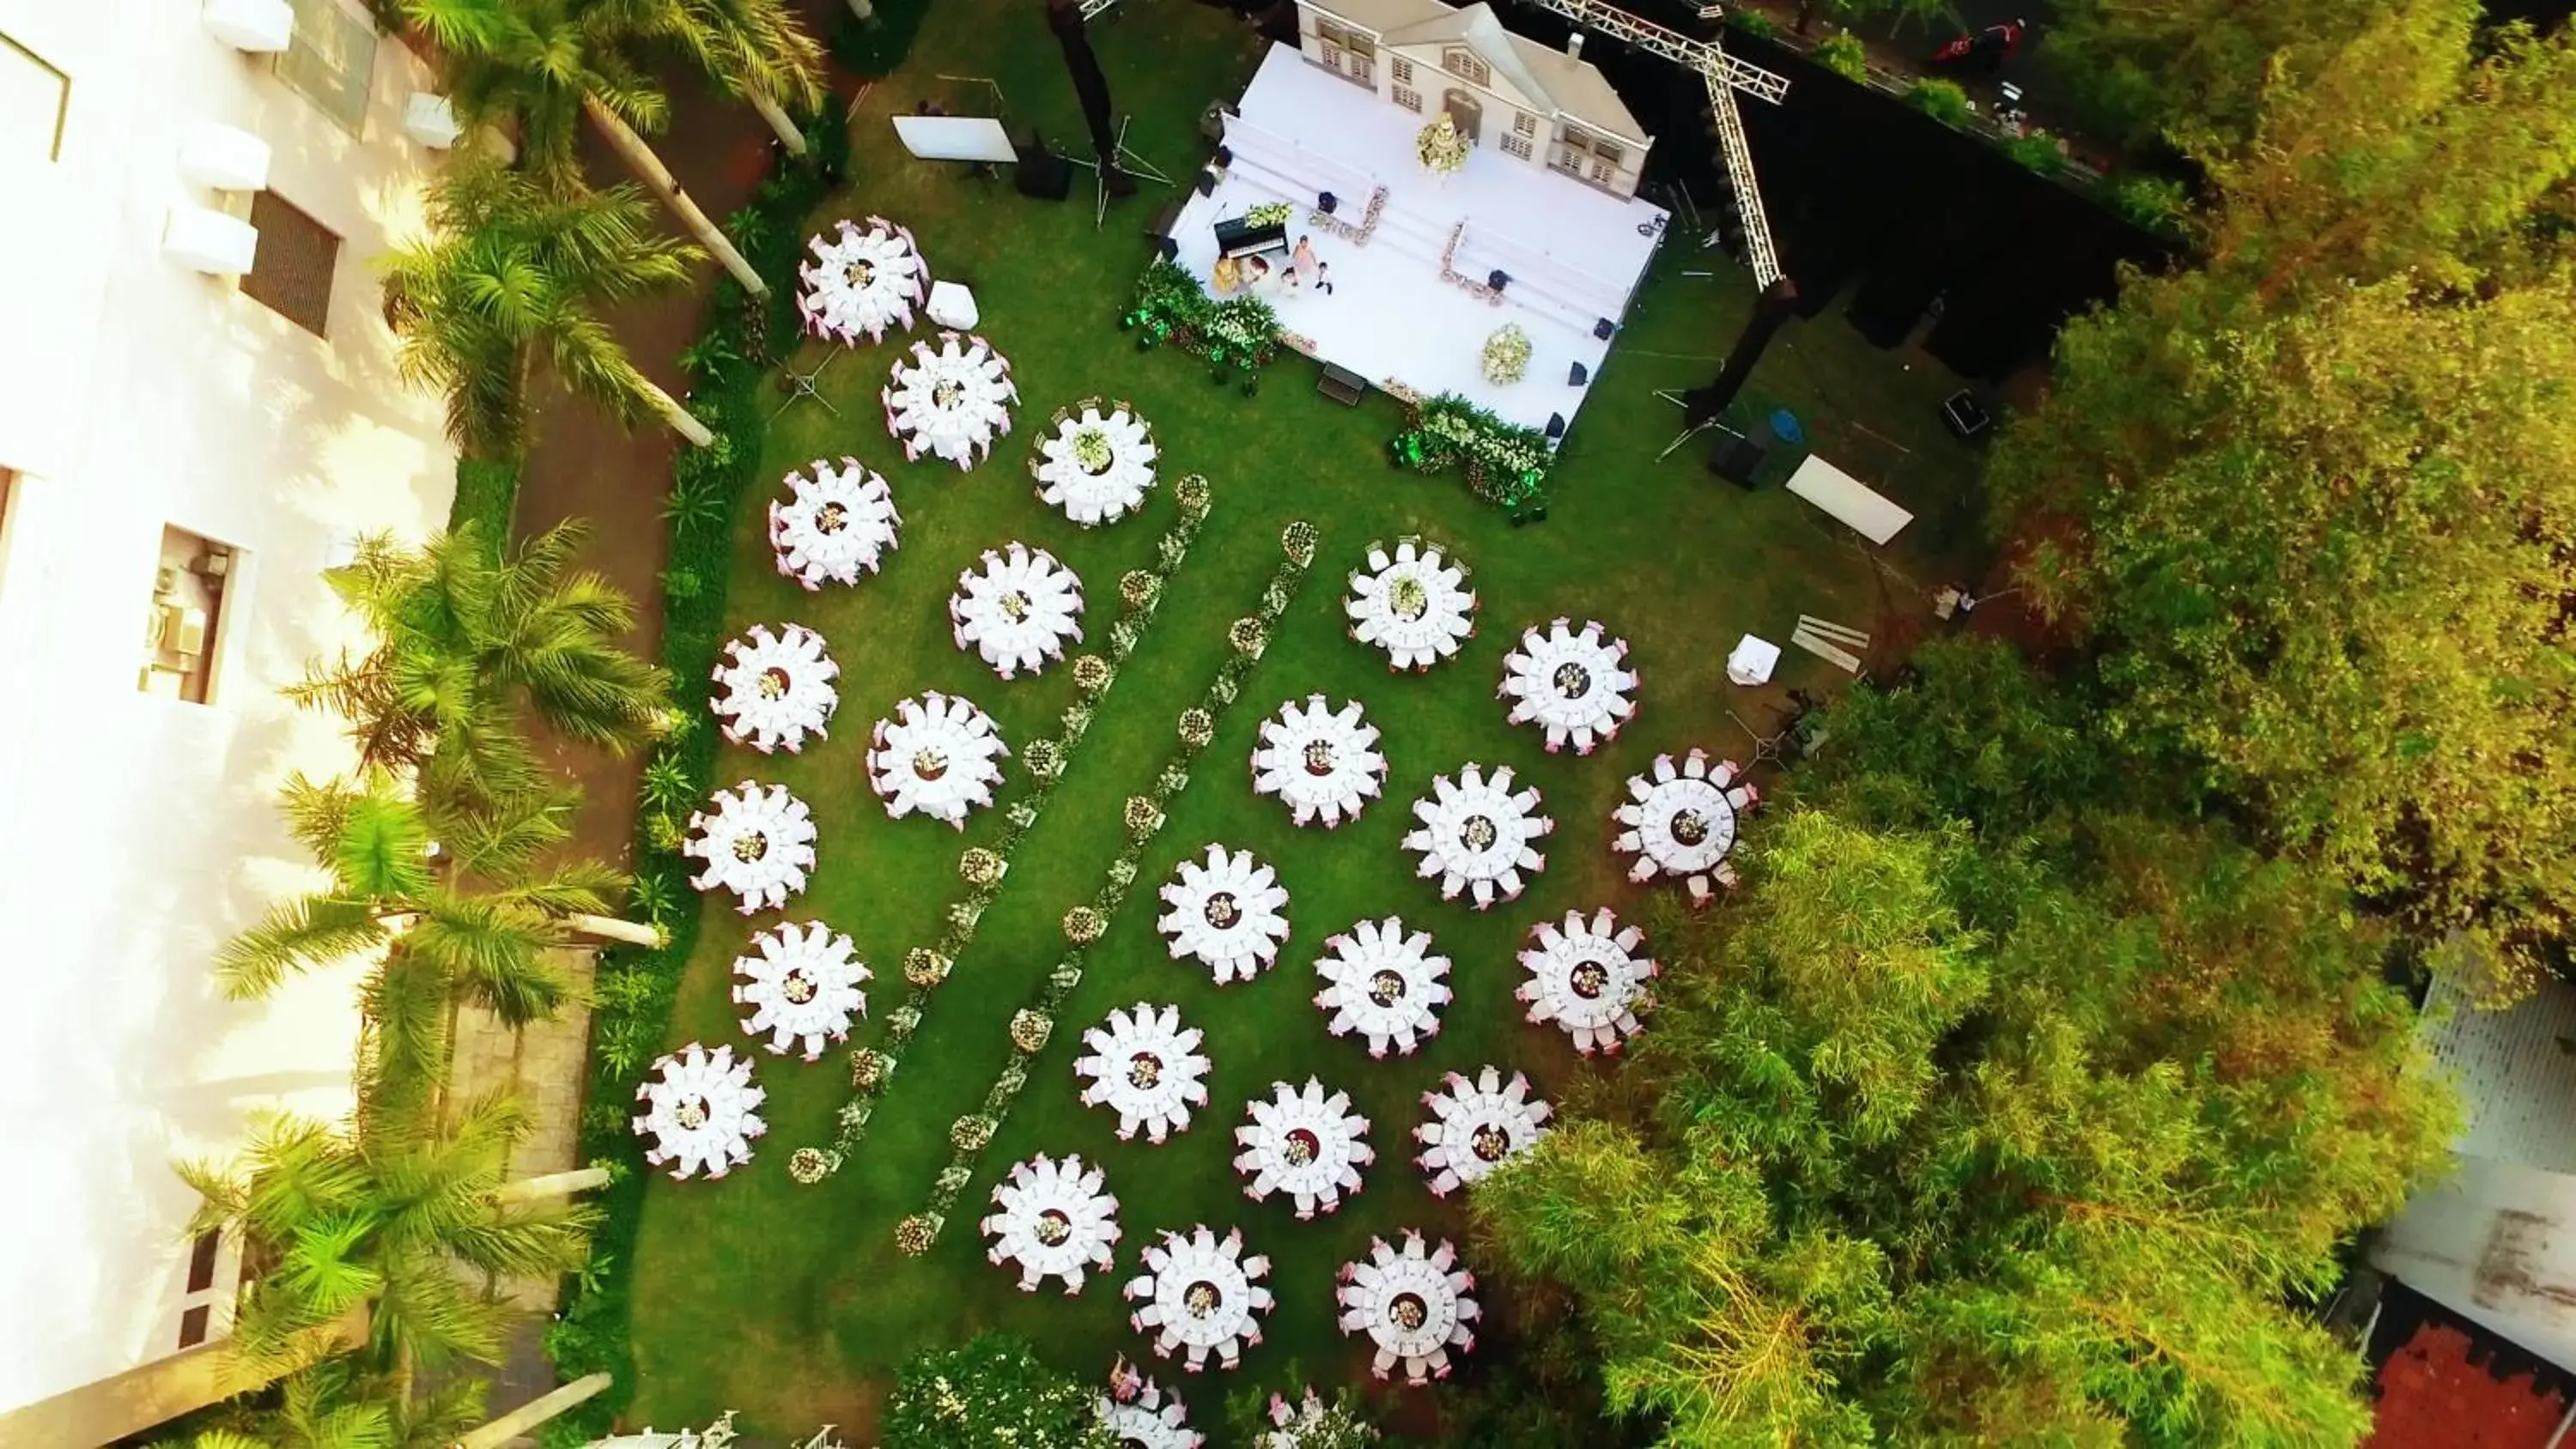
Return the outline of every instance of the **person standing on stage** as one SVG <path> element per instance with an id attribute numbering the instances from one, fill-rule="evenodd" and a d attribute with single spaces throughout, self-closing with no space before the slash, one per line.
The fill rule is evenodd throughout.
<path id="1" fill-rule="evenodd" d="M 1310 237 L 1301 235 L 1292 254 L 1292 268 L 1300 285 L 1312 285 L 1317 281 L 1316 272 L 1319 262 L 1311 246 Z"/>

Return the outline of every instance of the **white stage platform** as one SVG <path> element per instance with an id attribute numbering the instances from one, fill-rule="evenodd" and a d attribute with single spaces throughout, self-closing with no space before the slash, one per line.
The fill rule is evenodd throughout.
<path id="1" fill-rule="evenodd" d="M 1289 290 L 1275 278 L 1252 293 L 1270 303 L 1301 349 L 1395 391 L 1459 394 L 1513 423 L 1541 429 L 1554 413 L 1572 421 L 1589 388 L 1568 386 L 1569 365 L 1580 361 L 1596 379 L 1610 343 L 1592 335 L 1598 319 L 1620 320 L 1661 238 L 1666 213 L 1651 204 L 1617 197 L 1494 151 L 1489 136 L 1459 173 L 1436 179 L 1415 158 L 1415 134 L 1426 121 L 1310 64 L 1293 47 L 1273 45 L 1227 126 L 1233 162 L 1211 196 L 1190 195 L 1175 226 L 1176 261 L 1206 285 L 1216 258 L 1212 226 L 1265 202 L 1291 203 L 1290 242 L 1308 236 L 1335 289 L 1330 295 Z M 1480 357 L 1485 340 L 1506 322 L 1521 325 L 1533 344 L 1524 380 L 1504 387 L 1483 380 Z M 1337 219 L 1358 225 L 1380 186 L 1388 195 L 1365 246 L 1310 224 L 1319 192 L 1335 194 Z M 1453 270 L 1478 281 L 1497 268 L 1511 277 L 1498 306 L 1441 279 L 1442 255 L 1463 222 Z"/>

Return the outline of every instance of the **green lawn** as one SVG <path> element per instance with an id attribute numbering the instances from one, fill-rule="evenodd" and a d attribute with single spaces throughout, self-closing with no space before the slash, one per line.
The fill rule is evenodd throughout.
<path id="1" fill-rule="evenodd" d="M 930 94 L 966 110 L 973 97 L 934 73 L 996 75 L 1019 119 L 1073 117 L 1070 93 L 1035 11 L 987 0 L 936 7 L 906 73 L 876 87 L 860 111 L 851 192 L 815 219 L 880 212 L 913 226 L 937 274 L 968 280 L 1023 392 L 1018 429 L 977 472 L 902 460 L 874 405 L 897 340 L 835 360 L 824 382 L 841 415 L 801 402 L 774 427 L 766 479 L 820 456 L 856 455 L 891 479 L 906 521 L 900 550 L 874 581 L 810 596 L 773 570 L 758 504 L 743 508 L 731 620 L 805 622 L 825 634 L 843 670 L 833 738 L 795 758 L 728 750 L 719 778 L 786 782 L 822 820 L 819 872 L 790 918 L 820 917 L 857 938 L 879 1016 L 902 996 L 901 956 L 935 937 L 962 847 L 992 839 L 1000 811 L 981 812 L 962 836 L 927 820 L 890 821 L 866 787 L 862 759 L 871 722 L 923 689 L 963 694 L 990 710 L 1014 744 L 1048 733 L 1073 688 L 1065 668 L 1006 684 L 951 645 L 943 605 L 959 569 L 1013 538 L 1050 550 L 1087 580 L 1095 642 L 1113 614 L 1118 573 L 1142 562 L 1175 509 L 1165 486 L 1142 517 L 1086 533 L 1037 501 L 1023 465 L 1036 428 L 1056 406 L 1096 393 L 1132 398 L 1156 429 L 1166 478 L 1203 472 L 1217 490 L 1209 523 L 952 978 L 940 989 L 860 1152 L 822 1187 L 793 1186 L 784 1169 L 791 1148 L 825 1141 L 848 1090 L 845 1061 L 758 1057 L 771 1131 L 752 1167 L 723 1182 L 656 1183 L 648 1195 L 635 1266 L 636 1423 L 700 1422 L 730 1406 L 752 1434 L 801 1436 L 823 1419 L 866 1427 L 893 1367 L 914 1351 L 996 1326 L 1028 1333 L 1052 1361 L 1096 1377 L 1118 1351 L 1150 1363 L 1116 1289 L 1160 1228 L 1237 1225 L 1272 1263 L 1278 1308 L 1238 1376 L 1162 1373 L 1212 1430 L 1224 1391 L 1279 1380 L 1292 1358 L 1317 1381 L 1364 1375 L 1367 1355 L 1333 1330 L 1334 1268 L 1406 1225 L 1463 1237 L 1460 1209 L 1432 1200 L 1411 1160 L 1419 1095 L 1451 1068 L 1522 1067 L 1551 1098 L 1580 1067 L 1558 1032 L 1519 1021 L 1515 951 L 1532 922 L 1600 904 L 1642 914 L 1608 854 L 1608 815 L 1627 775 L 1660 750 L 1747 748 L 1727 708 L 1759 721 L 1792 685 L 1842 677 L 1793 650 L 1772 688 L 1739 691 L 1723 680 L 1723 654 L 1748 629 L 1783 641 L 1802 610 L 1886 632 L 1921 614 L 1908 581 L 1942 577 L 1906 546 L 1881 571 L 1866 548 L 1777 489 L 1746 494 L 1682 458 L 1654 464 L 1679 415 L 1651 393 L 1704 380 L 1750 298 L 1743 277 L 1686 249 L 1668 254 L 1583 411 L 1555 474 L 1552 518 L 1517 530 L 1451 480 L 1397 473 L 1383 459 L 1400 411 L 1382 396 L 1347 410 L 1313 394 L 1314 365 L 1291 357 L 1247 400 L 1175 351 L 1140 356 L 1113 320 L 1147 254 L 1136 232 L 1156 198 L 1131 201 L 1095 234 L 1087 205 L 1040 204 L 900 156 L 884 118 Z M 892 1226 L 921 1205 L 948 1153 L 947 1124 L 974 1107 L 1009 1051 L 1004 1023 L 1062 951 L 1061 913 L 1090 896 L 1121 841 L 1120 802 L 1142 789 L 1275 563 L 1281 526 L 1301 516 L 1322 527 L 1318 566 L 1156 844 L 1017 1106 L 930 1256 L 899 1257 Z M 1926 514 L 1925 540 L 1973 471 L 1937 430 L 1938 374 L 1867 349 L 1836 321 L 1792 328 L 1756 380 L 1762 398 L 1794 406 L 1820 446 Z M 1467 760 L 1513 765 L 1558 821 L 1548 868 L 1521 902 L 1485 913 L 1442 902 L 1398 847 L 1414 796 Z M 1105 1163 L 1126 1231 L 1118 1271 L 1070 1299 L 987 1265 L 974 1224 L 1001 1169 L 1039 1150 Z M 1643 680 L 1639 721 L 1607 751 L 1553 757 L 1494 700 L 1501 659 L 1522 626 L 1561 615 L 1599 618 L 1628 639 Z M 1193 122 L 1208 100 L 1237 90 L 1257 57 L 1250 38 L 1213 10 L 1165 4 L 1101 29 L 1097 44 L 1141 150 L 1178 172 L 1201 154 Z M 1326 1036 L 1310 965 L 1325 935 L 1389 912 L 1430 930 L 1456 965 L 1444 1031 L 1415 1056 L 1371 1062 L 1363 1044 Z M 1245 1099 L 1312 1074 L 1351 1092 L 1372 1123 L 1379 1163 L 1340 1214 L 1300 1225 L 1286 1202 L 1248 1203 L 1229 1164 Z M 1442 538 L 1474 565 L 1483 627 L 1463 655 L 1427 676 L 1398 676 L 1343 632 L 1343 579 L 1370 541 L 1410 531 Z M 1118 1143 L 1114 1115 L 1078 1104 L 1071 1068 L 1082 1030 L 1139 999 L 1174 1003 L 1207 1034 L 1213 1102 L 1168 1146 Z M 1300 832 L 1278 804 L 1251 796 L 1244 764 L 1261 716 L 1311 691 L 1362 700 L 1385 733 L 1389 788 L 1355 827 Z M 1229 989 L 1168 958 L 1152 927 L 1158 886 L 1211 839 L 1250 849 L 1280 870 L 1295 932 L 1278 970 Z M 727 991 L 729 964 L 755 926 L 714 901 L 683 987 L 672 1039 L 744 1044 Z"/>

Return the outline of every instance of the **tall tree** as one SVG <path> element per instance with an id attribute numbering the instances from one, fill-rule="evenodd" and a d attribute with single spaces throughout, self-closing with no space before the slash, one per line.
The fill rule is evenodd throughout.
<path id="1" fill-rule="evenodd" d="M 522 730 L 523 716 L 532 714 L 559 736 L 622 754 L 659 736 L 669 709 L 668 678 L 624 649 L 618 639 L 633 625 L 632 603 L 601 576 L 572 566 L 587 531 L 570 520 L 504 554 L 472 524 L 408 550 L 381 536 L 361 540 L 356 560 L 328 575 L 333 587 L 378 640 L 368 653 L 313 666 L 288 696 L 301 704 L 331 709 L 349 721 L 365 767 L 417 771 L 422 796 L 434 812 L 463 813 L 516 793 L 543 792 L 544 775 Z"/>
<path id="2" fill-rule="evenodd" d="M 815 111 L 826 101 L 821 48 L 783 0 L 680 0 L 690 19 L 677 38 L 695 67 L 726 91 L 752 106 L 791 155 L 804 156 L 807 141 L 785 108 Z"/>
<path id="3" fill-rule="evenodd" d="M 2348 902 L 2330 881 L 2170 827 L 2104 819 L 2075 825 L 2063 863 L 2034 858 L 1994 829 L 1953 818 L 1929 833 L 1868 818 L 1881 802 L 1920 813 L 1924 797 L 1886 787 L 1860 759 L 1821 789 L 1859 814 L 1846 817 L 1806 804 L 1775 820 L 1729 917 L 1665 931 L 1666 997 L 1623 1086 L 1480 1184 L 1471 1205 L 1511 1265 L 1570 1285 L 1602 1342 L 1602 1376 L 1613 1405 L 1654 1415 L 1664 1443 L 2353 1442 L 2368 1425 L 2352 1356 L 2282 1305 L 2329 1274 L 2336 1244 L 2390 1209 L 2445 1150 L 2452 1121 L 2442 1089 L 2418 1070 L 2408 1007 L 2377 979 L 2379 941 L 2351 927 Z"/>
<path id="4" fill-rule="evenodd" d="M 461 156 L 442 169 L 429 197 L 430 236 L 391 251 L 380 264 L 399 340 L 398 364 L 406 380 L 447 398 L 447 432 L 461 448 L 488 456 L 515 457 L 527 444 L 530 377 L 541 364 L 570 389 L 601 403 L 631 422 L 656 415 L 696 445 L 708 445 L 713 435 L 687 408 L 642 374 L 596 315 L 601 308 L 687 282 L 696 249 L 647 233 L 645 205 L 629 187 L 600 192 L 546 189 L 488 157 Z"/>
<path id="5" fill-rule="evenodd" d="M 301 1368 L 271 1388 L 217 1410 L 214 1424 L 183 1441 L 168 1442 L 163 1449 L 446 1449 L 481 1418 L 484 1383 L 466 1377 L 413 1401 L 399 1398 L 390 1375 L 366 1371 L 354 1355 L 343 1354 Z"/>
<path id="6" fill-rule="evenodd" d="M 2276 78 L 2302 79 L 2338 47 L 2407 0 L 2316 0 L 2302 5 L 2276 5 L 2257 0 L 2056 0 L 2044 42 L 2046 53 L 2093 122 L 2132 146 L 2162 140 L 2195 152 L 2234 150 L 2252 135 L 2268 84 Z M 2442 2 L 2473 17 L 2476 0 Z"/>
<path id="7" fill-rule="evenodd" d="M 515 130 L 526 163 L 561 186 L 577 186 L 576 118 L 585 118 L 653 194 L 679 217 L 686 231 L 754 296 L 767 296 L 768 286 L 733 243 L 683 189 L 643 136 L 668 124 L 669 102 L 647 70 L 651 56 L 673 51 L 700 61 L 719 85 L 775 100 L 803 98 L 818 85 L 810 41 L 799 47 L 789 37 L 802 35 L 775 0 L 403 0 L 405 15 L 434 38 L 448 55 L 447 78 L 461 115 Z"/>
<path id="8" fill-rule="evenodd" d="M 204 1200 L 190 1231 L 235 1228 L 245 1236 L 245 1251 L 270 1267 L 244 1287 L 227 1350 L 242 1369 L 264 1373 L 308 1367 L 333 1352 L 335 1323 L 355 1308 L 367 1311 L 367 1340 L 358 1359 L 364 1369 L 393 1376 L 392 1400 L 407 1404 L 417 1373 L 461 1361 L 497 1363 L 517 1310 L 496 1291 L 471 1289 L 460 1268 L 500 1277 L 553 1277 L 582 1263 L 594 1210 L 558 1199 L 499 1203 L 510 1151 L 528 1125 L 517 1105 L 498 1099 L 465 1105 L 449 1123 L 416 1131 L 347 1133 L 320 1122 L 284 1116 L 261 1121 L 240 1157 L 227 1164 L 185 1163 L 178 1170 Z"/>

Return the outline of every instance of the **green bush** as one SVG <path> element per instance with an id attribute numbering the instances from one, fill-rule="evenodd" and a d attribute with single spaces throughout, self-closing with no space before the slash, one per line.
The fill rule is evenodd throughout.
<path id="1" fill-rule="evenodd" d="M 1918 79 L 1906 94 L 1906 99 L 1924 112 L 1949 125 L 1964 126 L 1974 111 L 1964 90 L 1954 82 L 1936 78 Z"/>
<path id="2" fill-rule="evenodd" d="M 895 72 L 906 58 L 928 9 L 928 0 L 874 0 L 872 19 L 862 21 L 845 5 L 837 6 L 829 43 L 834 58 L 851 74 L 862 79 L 878 79 Z"/>
<path id="3" fill-rule="evenodd" d="M 1726 23 L 1749 36 L 1767 40 L 1776 38 L 1778 33 L 1777 26 L 1765 15 L 1752 9 L 1731 7 L 1724 12 Z"/>
<path id="4" fill-rule="evenodd" d="M 1456 394 L 1442 393 L 1409 409 L 1407 428 L 1390 441 L 1390 460 L 1398 467 L 1426 474 L 1457 470 L 1478 498 L 1512 510 L 1545 505 L 1547 476 L 1554 456 L 1543 431 L 1511 424 Z"/>
<path id="5" fill-rule="evenodd" d="M 2015 162 L 2042 176 L 2053 176 L 2064 168 L 2066 157 L 2057 138 L 2043 131 L 2034 131 L 2007 141 L 2003 149 Z"/>
<path id="6" fill-rule="evenodd" d="M 1812 57 L 1820 66 L 1842 77 L 1855 81 L 1865 81 L 1867 73 L 1867 59 L 1865 47 L 1859 38 L 1847 31 L 1840 31 L 1817 44 L 1812 52 Z"/>
<path id="7" fill-rule="evenodd" d="M 2176 230 L 2189 209 L 2188 191 L 2180 181 L 2133 171 L 2113 177 L 2103 186 L 2104 199 L 2115 213 L 2144 228 L 2162 233 Z"/>
<path id="8" fill-rule="evenodd" d="M 904 1366 L 886 1407 L 882 1430 L 885 1449 L 983 1449 L 1004 1443 L 1062 1449 L 1114 1449 L 1116 1442 L 1095 1416 L 1093 1388 L 1039 1362 L 1025 1339 L 988 1332 L 955 1349 L 920 1354 Z"/>

